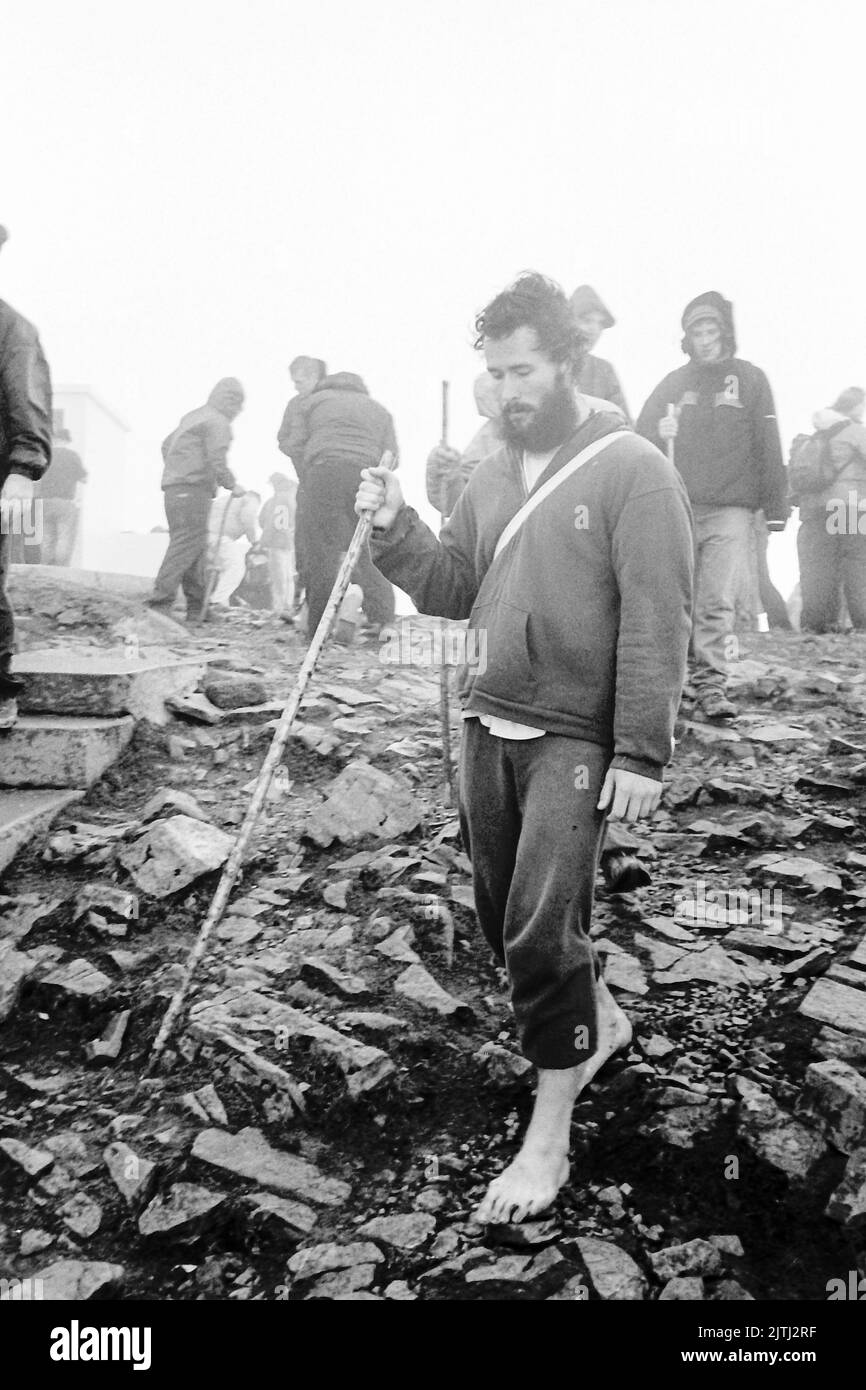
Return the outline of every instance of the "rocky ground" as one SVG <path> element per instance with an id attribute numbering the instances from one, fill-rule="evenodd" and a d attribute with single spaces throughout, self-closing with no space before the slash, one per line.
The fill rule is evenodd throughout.
<path id="1" fill-rule="evenodd" d="M 866 954 L 864 950 L 866 758 L 863 639 L 751 636 L 735 678 L 743 714 L 733 730 L 686 722 L 661 811 L 640 840 L 654 883 L 625 899 L 599 893 L 594 931 L 609 983 L 635 1024 L 634 1047 L 603 1070 L 575 1111 L 572 1178 L 548 1218 L 517 1227 L 484 1230 L 470 1220 L 477 1199 L 511 1154 L 531 1103 L 532 1076 L 516 1049 L 504 982 L 474 929 L 468 865 L 442 781 L 435 672 L 380 664 L 377 644 L 328 649 L 313 683 L 226 916 L 197 975 L 183 1022 L 153 1076 L 142 1076 L 158 1025 L 205 912 L 273 730 L 266 702 L 287 693 L 304 650 L 294 632 L 269 620 L 234 613 L 197 636 L 177 636 L 178 648 L 209 656 L 208 694 L 162 727 L 142 724 L 121 762 L 56 824 L 46 848 L 23 855 L 6 874 L 0 904 L 0 1271 L 8 1278 L 38 1277 L 54 1296 L 171 1299 L 826 1299 L 828 1282 L 863 1267 L 866 1223 Z M 118 626 L 107 619 L 91 633 L 98 643 Z"/>

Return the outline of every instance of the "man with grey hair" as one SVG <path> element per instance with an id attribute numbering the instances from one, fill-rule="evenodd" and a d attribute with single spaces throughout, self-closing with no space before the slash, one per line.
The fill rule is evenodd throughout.
<path id="1" fill-rule="evenodd" d="M 0 487 L 4 487 L 11 473 L 36 482 L 45 472 L 52 458 L 52 396 L 50 374 L 35 327 L 9 305 L 0 299 Z M 18 718 L 16 696 L 23 683 L 10 669 L 14 645 L 14 617 L 6 591 L 9 560 L 9 526 L 4 512 L 0 529 L 0 729 L 10 729 Z M 4 227 L 0 227 L 0 248 L 9 237 Z"/>

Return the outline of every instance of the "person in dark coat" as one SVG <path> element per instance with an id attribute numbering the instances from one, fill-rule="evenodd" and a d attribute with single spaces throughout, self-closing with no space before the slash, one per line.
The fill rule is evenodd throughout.
<path id="1" fill-rule="evenodd" d="M 52 459 L 52 393 L 49 369 L 35 327 L 7 303 L 0 299 L 0 487 L 4 487 L 10 474 L 17 474 L 36 482 L 43 476 Z M 0 533 L 0 729 L 12 728 L 17 718 L 17 695 L 24 682 L 10 670 L 14 646 L 14 617 L 6 590 L 9 562 L 10 535 L 4 508 Z M 0 227 L 0 248 L 8 238 L 5 228 Z"/>

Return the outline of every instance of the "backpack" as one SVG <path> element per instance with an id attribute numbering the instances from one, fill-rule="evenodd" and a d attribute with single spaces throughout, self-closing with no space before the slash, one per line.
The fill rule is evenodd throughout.
<path id="1" fill-rule="evenodd" d="M 829 429 L 811 434 L 798 434 L 792 442 L 789 453 L 788 466 L 788 480 L 791 497 L 795 504 L 799 496 L 820 492 L 832 482 L 835 474 L 832 468 L 826 446 L 833 436 L 850 425 L 850 421 L 846 420 L 837 423 Z"/>

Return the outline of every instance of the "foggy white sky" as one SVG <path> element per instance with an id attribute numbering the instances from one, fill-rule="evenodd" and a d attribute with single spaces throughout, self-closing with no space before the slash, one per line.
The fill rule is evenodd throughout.
<path id="1" fill-rule="evenodd" d="M 861 4 L 842 0 L 514 0 L 333 0 L 327 5 L 225 0 L 2 0 L 0 219 L 11 233 L 0 259 L 0 294 L 38 324 L 56 381 L 88 383 L 131 424 L 135 478 L 118 521 L 147 527 L 162 520 L 159 442 L 225 373 L 243 379 L 249 404 L 237 422 L 233 464 L 242 481 L 259 486 L 281 461 L 273 439 L 289 389 L 286 364 L 301 351 L 324 357 L 332 370 L 355 370 L 395 416 L 409 500 L 422 501 L 424 457 L 439 435 L 439 381 L 452 382 L 453 443 L 464 444 L 474 430 L 472 317 L 521 268 L 538 268 L 571 288 L 586 280 L 597 288 L 619 319 L 599 349 L 616 364 L 635 411 L 661 375 L 681 364 L 679 317 L 686 300 L 713 287 L 734 300 L 740 353 L 765 369 L 775 390 L 784 443 L 845 386 L 866 383 L 863 302 L 862 148 L 866 25 Z M 786 534 L 773 559 L 788 589 L 790 539 Z"/>

